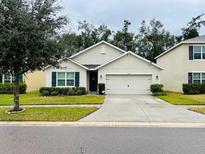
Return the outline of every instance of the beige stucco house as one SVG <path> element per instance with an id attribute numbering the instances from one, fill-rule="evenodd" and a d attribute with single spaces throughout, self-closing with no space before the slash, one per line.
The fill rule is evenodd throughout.
<path id="1" fill-rule="evenodd" d="M 49 65 L 44 71 L 38 71 L 31 73 L 25 74 L 24 79 L 28 87 L 28 91 L 38 90 L 41 87 L 85 87 L 89 91 L 97 91 L 97 87 L 98 83 L 105 83 L 105 94 L 150 94 L 150 85 L 154 83 L 160 83 L 160 73 L 163 69 L 158 65 L 147 60 L 129 51 L 127 52 L 104 41 L 102 41 L 64 60 L 59 61 L 60 67 L 56 68 Z"/>
<path id="2" fill-rule="evenodd" d="M 165 90 L 180 92 L 182 92 L 182 84 L 185 83 L 205 83 L 205 36 L 202 36 L 184 41 L 176 45 L 169 49 L 168 50 L 157 57 L 156 56 L 157 64 L 165 69 L 161 71 L 160 77 L 161 75 L 161 82 L 164 86 Z"/>

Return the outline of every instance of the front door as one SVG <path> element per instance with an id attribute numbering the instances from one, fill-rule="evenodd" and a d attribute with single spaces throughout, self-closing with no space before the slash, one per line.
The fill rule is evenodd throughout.
<path id="1" fill-rule="evenodd" d="M 97 87 L 98 77 L 98 73 L 95 71 L 90 71 L 89 76 L 90 79 L 89 82 L 90 83 L 89 86 L 90 91 L 97 91 Z"/>

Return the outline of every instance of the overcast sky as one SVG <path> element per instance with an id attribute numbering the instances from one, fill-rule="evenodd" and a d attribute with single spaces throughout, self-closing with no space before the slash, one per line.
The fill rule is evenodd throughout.
<path id="1" fill-rule="evenodd" d="M 63 14 L 67 15 L 70 18 L 71 24 L 74 30 L 77 25 L 78 21 L 85 20 L 95 25 L 106 24 L 110 29 L 116 30 L 121 29 L 124 19 L 128 20 L 132 23 L 131 30 L 133 32 L 137 32 L 141 22 L 143 20 L 149 21 L 150 19 L 155 18 L 161 21 L 164 25 L 165 29 L 178 36 L 181 32 L 181 28 L 184 27 L 191 18 L 196 16 L 202 13 L 205 13 L 205 0 L 60 0 L 63 7 L 64 7 Z M 205 34 L 203 30 L 201 34 Z"/>

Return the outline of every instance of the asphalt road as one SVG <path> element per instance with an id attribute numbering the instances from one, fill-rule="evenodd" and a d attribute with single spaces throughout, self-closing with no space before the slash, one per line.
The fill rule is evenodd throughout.
<path id="1" fill-rule="evenodd" d="M 185 128 L 187 129 L 181 128 L 101 128 L 93 127 L 91 128 L 85 127 L 36 127 L 30 126 L 26 127 L 20 126 L 16 127 L 12 126 L 0 126 L 0 154 L 83 154 L 151 154 L 205 154 L 205 129 Z"/>

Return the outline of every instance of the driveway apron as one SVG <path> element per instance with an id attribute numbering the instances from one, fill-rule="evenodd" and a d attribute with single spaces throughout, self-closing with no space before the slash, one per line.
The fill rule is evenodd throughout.
<path id="1" fill-rule="evenodd" d="M 88 116 L 82 119 L 81 120 L 81 121 L 104 122 L 183 122 L 187 123 L 194 122 L 205 122 L 205 115 L 193 112 L 188 110 L 183 107 L 172 105 L 166 102 L 149 95 L 106 95 L 105 102 L 99 110 Z"/>

